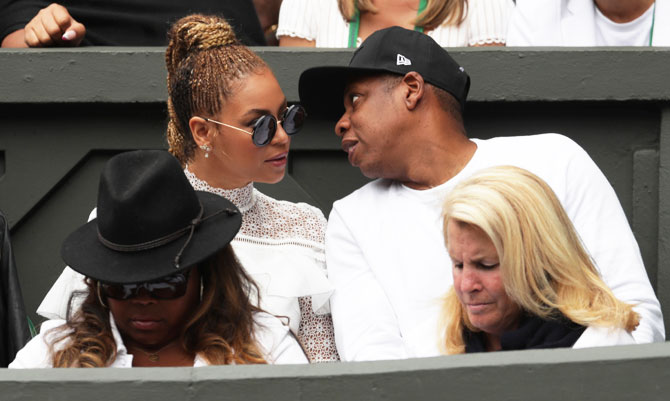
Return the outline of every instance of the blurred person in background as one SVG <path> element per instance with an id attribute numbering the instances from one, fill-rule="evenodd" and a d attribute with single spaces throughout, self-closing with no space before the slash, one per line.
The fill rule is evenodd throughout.
<path id="1" fill-rule="evenodd" d="M 101 46 L 165 46 L 167 42 L 167 32 L 171 23 L 184 16 L 196 12 L 219 15 L 225 18 L 231 24 L 242 43 L 251 46 L 265 45 L 264 37 L 252 0 L 193 0 L 189 1 L 175 0 L 170 1 L 156 0 L 108 0 L 103 2 L 91 0 L 64 0 L 59 3 L 51 3 L 41 0 L 8 0 L 0 8 L 0 35 L 3 47 Z"/>
<path id="2" fill-rule="evenodd" d="M 427 34 L 443 47 L 488 46 L 505 46 L 508 20 L 513 4 L 512 0 L 284 0 L 280 12 L 277 34 L 281 46 L 333 47 L 338 48 L 346 47 L 355 48 L 372 33 L 378 30 L 392 26 L 398 26 L 418 30 Z"/>
<path id="3" fill-rule="evenodd" d="M 272 46 L 276 46 L 279 44 L 276 35 L 278 24 L 279 11 L 282 0 L 253 0 L 257 12 L 261 27 L 263 31 L 267 45 Z"/>
<path id="4" fill-rule="evenodd" d="M 508 34 L 508 46 L 670 46 L 670 2 L 664 0 L 516 0 L 516 7 L 511 19 Z"/>

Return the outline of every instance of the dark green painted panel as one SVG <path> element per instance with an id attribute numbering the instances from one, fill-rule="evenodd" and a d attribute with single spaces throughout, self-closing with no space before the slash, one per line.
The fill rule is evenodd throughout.
<path id="1" fill-rule="evenodd" d="M 124 149 L 147 148 L 164 148 L 165 110 L 161 104 L 88 104 L 76 105 L 81 116 L 69 117 L 71 105 L 10 105 L 1 116 L 0 125 L 6 157 L 6 175 L 0 182 L 0 206 L 8 215 L 13 226 L 13 234 L 28 309 L 33 312 L 62 266 L 58 250 L 64 235 L 85 220 L 94 203 L 99 169 L 108 156 Z M 643 103 L 624 103 L 562 102 L 558 103 L 473 103 L 468 106 L 467 125 L 470 136 L 482 138 L 550 132 L 559 132 L 571 137 L 587 150 L 611 181 L 630 220 L 634 210 L 658 210 L 649 198 L 642 197 L 633 202 L 633 154 L 638 149 L 658 149 L 658 134 L 661 114 L 654 105 Z M 276 198 L 309 203 L 321 208 L 327 217 L 334 201 L 348 194 L 368 181 L 359 171 L 349 165 L 329 122 L 311 121 L 304 131 L 293 138 L 288 175 L 281 183 L 274 185 L 257 184 L 258 189 Z M 656 272 L 656 238 L 652 233 L 643 236 L 643 255 L 652 278 Z M 37 122 L 29 119 L 34 112 L 41 116 Z"/>
<path id="2" fill-rule="evenodd" d="M 664 315 L 664 320 L 667 334 L 670 324 L 670 213 L 670 106 L 663 109 L 661 122 L 660 137 L 659 181 L 658 234 L 658 259 L 659 265 L 657 279 L 657 293 Z"/>
<path id="3" fill-rule="evenodd" d="M 667 67 L 670 63 L 670 51 L 662 48 L 606 48 L 602 49 L 572 48 L 459 48 L 449 50 L 453 57 L 464 66 L 472 78 L 470 100 L 481 102 L 522 101 L 625 101 L 635 100 L 670 101 L 670 80 L 659 78 L 667 76 Z M 130 103 L 139 102 L 164 102 L 166 97 L 165 83 L 164 48 L 91 47 L 87 48 L 41 49 L 0 49 L 0 103 L 50 103 L 95 102 Z M 290 101 L 298 99 L 298 76 L 305 68 L 323 65 L 347 65 L 353 50 L 342 49 L 269 48 L 254 48 L 274 70 Z"/>
<path id="4" fill-rule="evenodd" d="M 0 180 L 0 207 L 9 217 L 28 309 L 32 312 L 62 266 L 57 250 L 65 234 L 85 220 L 95 200 L 97 172 L 109 155 L 128 149 L 166 147 L 164 136 L 165 125 L 163 48 L 89 48 L 81 49 L 0 50 Z M 670 95 L 670 83 L 656 79 L 667 64 L 670 50 L 652 49 L 613 49 L 586 51 L 579 49 L 542 50 L 494 49 L 460 49 L 452 53 L 466 67 L 473 80 L 471 103 L 467 106 L 466 125 L 470 136 L 478 138 L 556 132 L 569 136 L 585 148 L 610 180 L 636 233 L 652 282 L 661 285 L 668 269 L 663 263 L 667 229 L 664 225 L 666 183 L 665 162 L 667 156 L 660 144 L 662 110 Z M 257 184 L 258 189 L 280 199 L 307 202 L 321 208 L 327 217 L 333 202 L 369 181 L 348 163 L 330 122 L 310 120 L 303 132 L 293 138 L 288 177 L 278 185 Z M 258 49 L 274 70 L 289 99 L 297 100 L 297 79 L 303 68 L 323 64 L 347 64 L 350 50 Z M 659 167 L 658 180 L 652 172 L 656 163 Z M 659 236 L 653 223 L 659 217 Z M 631 66 L 637 66 L 636 74 L 630 74 Z M 670 304 L 663 294 L 664 306 Z"/>
<path id="5" fill-rule="evenodd" d="M 633 215 L 632 224 L 651 283 L 654 288 L 658 288 L 657 284 L 658 268 L 658 255 L 657 248 L 659 229 L 658 209 L 659 205 L 659 149 L 639 149 L 634 152 L 633 158 Z"/>
<path id="6" fill-rule="evenodd" d="M 84 222 L 95 203 L 98 175 L 107 158 L 123 150 L 142 148 L 165 148 L 165 76 L 162 48 L 90 48 L 86 49 L 0 50 L 0 206 L 8 215 L 27 308 L 32 312 L 63 267 L 59 257 L 60 242 L 70 231 Z M 86 370 L 14 371 L 0 370 L 1 399 L 89 399 L 93 393 L 100 400 L 124 398 L 159 399 L 367 399 L 371 400 L 444 399 L 562 400 L 567 399 L 622 400 L 638 399 L 655 400 L 668 399 L 670 348 L 665 344 L 608 349 L 513 352 L 389 362 L 289 367 L 225 367 L 194 369 Z M 466 114 L 469 135 L 482 138 L 555 132 L 569 136 L 585 148 L 612 183 L 640 243 L 643 256 L 664 310 L 670 307 L 670 189 L 670 81 L 664 79 L 670 59 L 670 49 L 460 49 L 452 53 L 466 68 L 474 80 Z M 278 185 L 256 185 L 261 190 L 277 198 L 312 203 L 328 213 L 333 202 L 368 181 L 349 165 L 329 122 L 311 120 L 303 133 L 293 138 L 288 177 Z M 325 64 L 347 64 L 350 50 L 258 49 L 273 68 L 290 100 L 297 101 L 297 77 L 303 68 Z"/>

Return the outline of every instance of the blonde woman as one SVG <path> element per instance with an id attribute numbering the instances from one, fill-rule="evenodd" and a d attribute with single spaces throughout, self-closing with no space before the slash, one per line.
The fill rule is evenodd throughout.
<path id="1" fill-rule="evenodd" d="M 603 281 L 559 201 L 549 186 L 534 174 L 517 167 L 503 166 L 485 169 L 459 184 L 449 195 L 444 205 L 444 228 L 445 242 L 453 264 L 452 270 L 454 284 L 444 300 L 441 330 L 443 352 L 450 354 L 521 349 L 569 347 L 577 348 L 635 343 L 630 333 L 638 326 L 639 316 L 630 305 L 617 299 Z"/>
<path id="2" fill-rule="evenodd" d="M 512 0 L 284 0 L 280 10 L 277 34 L 281 46 L 332 47 L 343 47 L 356 48 L 373 32 L 395 25 L 424 32 L 433 38 L 443 47 L 485 46 L 501 46 L 505 44 L 508 20 L 513 6 Z"/>

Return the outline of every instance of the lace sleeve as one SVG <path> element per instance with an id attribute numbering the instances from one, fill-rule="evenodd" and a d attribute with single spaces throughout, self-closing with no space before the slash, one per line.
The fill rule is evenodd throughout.
<path id="1" fill-rule="evenodd" d="M 330 314 L 318 315 L 313 312 L 311 297 L 299 297 L 299 303 L 301 314 L 301 318 L 298 333 L 298 338 L 310 362 L 311 363 L 339 361 L 339 356 L 337 352 L 334 335 L 332 319 Z"/>

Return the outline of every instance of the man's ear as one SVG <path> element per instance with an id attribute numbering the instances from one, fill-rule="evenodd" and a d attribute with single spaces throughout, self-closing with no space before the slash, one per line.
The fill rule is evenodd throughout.
<path id="1" fill-rule="evenodd" d="M 203 146 L 201 145 L 211 146 L 212 141 L 213 137 L 216 133 L 216 128 L 211 124 L 207 122 L 204 118 L 200 117 L 192 117 L 189 121 L 189 127 L 194 140 L 198 147 Z"/>
<path id="2" fill-rule="evenodd" d="M 415 109 L 423 97 L 425 92 L 426 86 L 425 82 L 419 73 L 413 71 L 408 73 L 403 77 L 402 82 L 404 89 L 404 100 L 406 107 L 410 110 Z"/>

